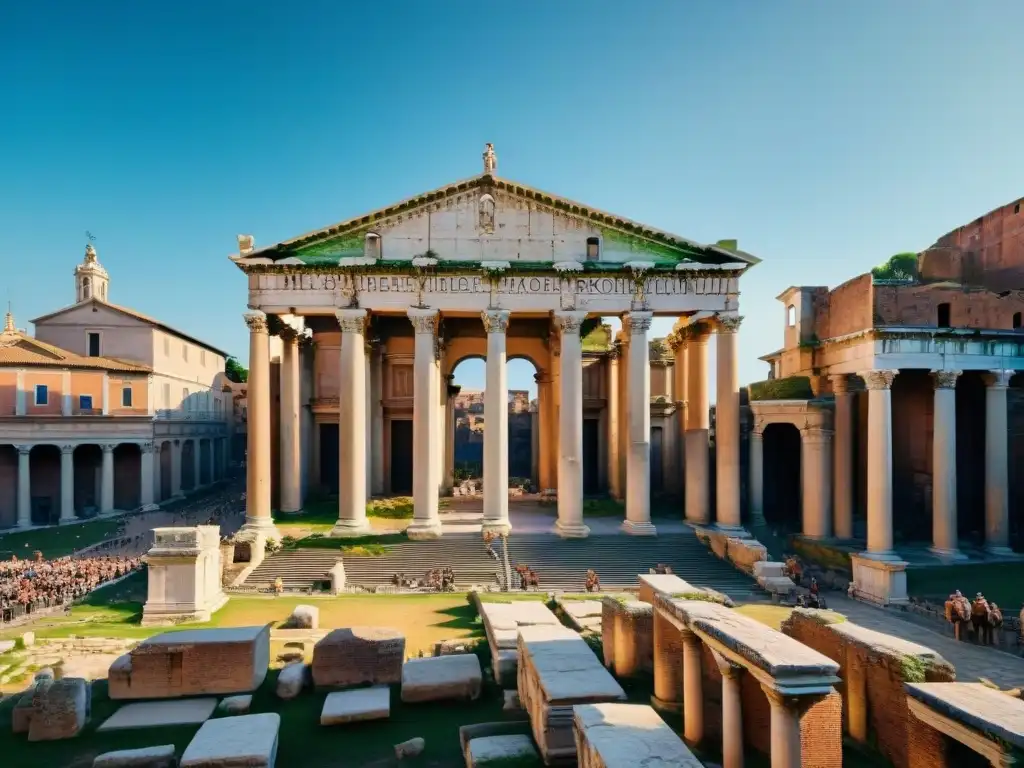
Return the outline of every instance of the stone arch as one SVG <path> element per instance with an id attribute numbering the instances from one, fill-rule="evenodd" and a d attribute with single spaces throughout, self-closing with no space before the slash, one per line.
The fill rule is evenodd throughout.
<path id="1" fill-rule="evenodd" d="M 765 520 L 771 526 L 799 533 L 802 527 L 801 480 L 802 449 L 800 432 L 794 424 L 780 421 L 766 424 L 762 432 L 764 464 L 764 476 L 763 505 Z"/>

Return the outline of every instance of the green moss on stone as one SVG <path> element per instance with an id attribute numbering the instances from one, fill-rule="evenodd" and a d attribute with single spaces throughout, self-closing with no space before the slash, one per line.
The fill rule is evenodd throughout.
<path id="1" fill-rule="evenodd" d="M 801 376 L 795 376 L 779 379 L 769 379 L 764 381 L 752 383 L 748 385 L 749 396 L 751 401 L 774 400 L 806 400 L 814 397 L 809 378 Z"/>

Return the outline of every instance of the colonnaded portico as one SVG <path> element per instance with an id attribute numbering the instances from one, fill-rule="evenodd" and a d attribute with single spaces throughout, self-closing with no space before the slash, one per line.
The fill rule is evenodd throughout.
<path id="1" fill-rule="evenodd" d="M 334 458 L 323 442 L 329 431 L 302 429 L 306 404 L 315 418 L 337 417 L 338 519 L 333 535 L 352 536 L 368 532 L 365 508 L 369 496 L 398 491 L 400 463 L 409 462 L 414 512 L 409 536 L 428 539 L 441 535 L 438 496 L 451 483 L 447 444 L 451 414 L 450 372 L 466 357 L 486 358 L 483 516 L 485 529 L 508 531 L 507 359 L 524 356 L 537 367 L 540 486 L 557 493 L 557 533 L 568 538 L 588 535 L 583 513 L 585 358 L 580 329 L 604 317 L 620 317 L 624 328 L 608 377 L 608 475 L 626 491 L 625 533 L 654 535 L 650 514 L 651 392 L 648 335 L 654 317 L 677 319 L 672 337 L 682 388 L 676 388 L 681 414 L 687 399 L 696 404 L 686 419 L 687 518 L 710 522 L 708 480 L 707 341 L 714 332 L 718 342 L 717 492 L 719 524 L 739 528 L 739 395 L 736 370 L 739 276 L 758 260 L 728 243 L 706 246 L 496 177 L 494 151 L 488 146 L 481 175 L 326 229 L 257 250 L 250 235 L 239 237 L 240 253 L 231 258 L 248 275 L 250 343 L 247 530 L 274 533 L 271 517 L 271 344 L 280 348 L 279 507 L 294 512 L 303 505 L 303 469 Z"/>

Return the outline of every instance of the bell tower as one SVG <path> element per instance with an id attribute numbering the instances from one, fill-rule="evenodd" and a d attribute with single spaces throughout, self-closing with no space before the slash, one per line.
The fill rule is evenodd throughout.
<path id="1" fill-rule="evenodd" d="M 83 262 L 76 266 L 74 273 L 76 289 L 76 304 L 93 299 L 108 302 L 109 275 L 102 265 L 98 262 L 95 248 L 91 243 L 87 245 Z"/>

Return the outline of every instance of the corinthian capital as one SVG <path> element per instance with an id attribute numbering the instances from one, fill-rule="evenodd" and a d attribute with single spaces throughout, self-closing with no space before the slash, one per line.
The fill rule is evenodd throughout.
<path id="1" fill-rule="evenodd" d="M 1009 385 L 1010 379 L 1017 372 L 1012 370 L 995 370 L 989 372 L 985 377 L 985 382 L 989 388 L 998 389 L 1006 389 Z"/>
<path id="2" fill-rule="evenodd" d="M 868 390 L 877 390 L 890 389 L 898 370 L 870 370 L 861 372 L 859 375 L 863 379 Z"/>
<path id="3" fill-rule="evenodd" d="M 586 316 L 586 312 L 574 311 L 554 312 L 554 320 L 562 335 L 578 334 L 582 323 Z"/>
<path id="4" fill-rule="evenodd" d="M 411 308 L 406 312 L 417 334 L 436 334 L 438 322 L 438 311 L 435 309 L 425 309 Z"/>
<path id="5" fill-rule="evenodd" d="M 364 334 L 366 326 L 367 313 L 365 309 L 338 309 L 335 312 L 340 327 L 343 334 Z"/>
<path id="6" fill-rule="evenodd" d="M 266 315 L 261 312 L 250 312 L 244 314 L 243 317 L 248 328 L 251 333 L 263 334 L 267 334 L 267 320 Z"/>
<path id="7" fill-rule="evenodd" d="M 506 333 L 510 316 L 510 312 L 506 310 L 489 310 L 482 311 L 481 316 L 485 329 L 487 333 Z"/>
<path id="8" fill-rule="evenodd" d="M 736 315 L 728 315 L 724 316 L 718 316 L 717 320 L 718 330 L 719 333 L 735 333 L 738 331 L 743 320 L 743 317 Z"/>
<path id="9" fill-rule="evenodd" d="M 955 389 L 957 380 L 962 371 L 954 370 L 932 370 L 934 389 Z"/>
<path id="10" fill-rule="evenodd" d="M 650 312 L 631 312 L 624 316 L 625 323 L 628 327 L 630 335 L 645 335 L 650 328 L 652 321 L 654 315 Z"/>

